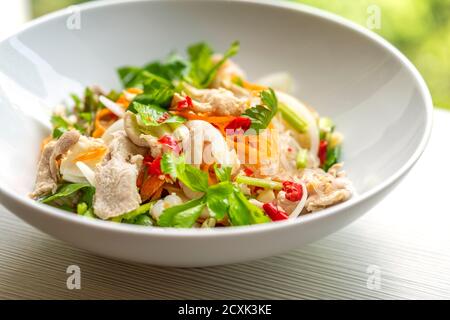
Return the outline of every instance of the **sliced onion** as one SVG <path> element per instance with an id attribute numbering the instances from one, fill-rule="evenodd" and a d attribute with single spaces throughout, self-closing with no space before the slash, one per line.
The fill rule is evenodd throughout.
<path id="1" fill-rule="evenodd" d="M 87 180 L 91 185 L 94 185 L 95 178 L 95 174 L 93 170 L 88 166 L 84 163 L 80 161 L 78 161 L 77 160 L 76 165 L 82 173 Z"/>
<path id="2" fill-rule="evenodd" d="M 303 191 L 302 197 L 299 202 L 295 209 L 293 211 L 289 216 L 289 219 L 296 218 L 299 216 L 303 209 L 306 203 L 307 197 L 307 190 L 306 186 L 303 182 L 299 183 L 301 184 Z"/>
<path id="3" fill-rule="evenodd" d="M 123 108 L 118 104 L 104 96 L 100 96 L 99 99 L 100 102 L 113 113 L 120 118 L 121 118 L 124 116 L 125 112 Z"/>
<path id="4" fill-rule="evenodd" d="M 319 142 L 319 132 L 315 117 L 312 114 L 306 106 L 298 100 L 292 96 L 288 94 L 278 91 L 275 92 L 279 101 L 288 107 L 292 108 L 295 112 L 299 113 L 302 118 L 307 122 L 308 128 L 308 133 L 310 140 L 310 152 L 312 161 L 314 167 L 319 165 L 320 162 L 318 158 Z"/>

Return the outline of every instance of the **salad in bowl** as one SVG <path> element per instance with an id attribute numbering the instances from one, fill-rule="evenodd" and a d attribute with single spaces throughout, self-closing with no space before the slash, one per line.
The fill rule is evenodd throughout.
<path id="1" fill-rule="evenodd" d="M 254 83 L 247 80 L 243 69 L 230 59 L 239 51 L 239 43 L 235 41 L 224 54 L 215 54 L 207 43 L 199 43 L 189 46 L 185 57 L 173 52 L 165 60 L 151 62 L 142 67 L 127 66 L 117 69 L 124 88 L 119 91 L 104 92 L 100 87 L 87 87 L 82 97 L 72 94 L 73 103 L 69 106 L 58 106 L 54 111 L 51 120 L 53 127 L 52 134 L 43 141 L 34 190 L 30 196 L 40 202 L 80 215 L 114 222 L 159 227 L 194 228 L 207 228 L 250 225 L 296 218 L 348 200 L 352 195 L 352 185 L 342 168 L 340 154 L 343 138 L 330 118 L 320 116 L 316 111 L 288 93 L 290 84 L 289 76 L 282 74 L 270 75 Z"/>

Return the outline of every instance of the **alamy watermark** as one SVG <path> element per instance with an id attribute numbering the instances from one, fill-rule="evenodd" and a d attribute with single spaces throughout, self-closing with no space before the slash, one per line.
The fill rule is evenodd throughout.
<path id="1" fill-rule="evenodd" d="M 377 5 L 373 4 L 368 6 L 366 12 L 368 16 L 367 15 L 366 23 L 366 27 L 372 30 L 380 30 L 381 28 L 381 8 Z"/>
<path id="2" fill-rule="evenodd" d="M 76 6 L 71 6 L 66 9 L 70 12 L 69 16 L 66 21 L 66 25 L 67 29 L 72 30 L 80 30 L 81 28 L 81 12 L 78 6 L 74 5 Z"/>
<path id="3" fill-rule="evenodd" d="M 366 272 L 368 275 L 367 282 L 366 280 L 366 285 L 367 289 L 372 290 L 380 290 L 381 288 L 381 269 L 379 266 L 375 265 L 369 265 L 366 270 Z"/>
<path id="4" fill-rule="evenodd" d="M 67 267 L 66 272 L 69 275 L 66 281 L 66 283 L 67 289 L 72 290 L 80 290 L 81 288 L 81 270 L 79 266 L 77 265 L 71 265 Z"/>

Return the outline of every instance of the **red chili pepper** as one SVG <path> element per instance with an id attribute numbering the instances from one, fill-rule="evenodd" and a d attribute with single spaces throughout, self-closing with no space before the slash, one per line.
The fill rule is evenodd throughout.
<path id="1" fill-rule="evenodd" d="M 302 198 L 303 194 L 303 188 L 301 184 L 296 183 L 289 181 L 284 181 L 283 184 L 283 189 L 281 189 L 285 192 L 286 196 L 286 199 L 293 202 L 299 201 Z"/>
<path id="2" fill-rule="evenodd" d="M 165 135 L 159 139 L 158 142 L 166 146 L 178 154 L 181 152 L 181 149 L 179 145 L 175 139 L 171 136 L 169 135 Z"/>
<path id="3" fill-rule="evenodd" d="M 161 165 L 161 156 L 158 156 L 152 163 L 150 167 L 149 168 L 149 173 L 155 175 L 160 175 L 162 174 Z"/>
<path id="4" fill-rule="evenodd" d="M 319 147 L 318 156 L 320 160 L 321 165 L 325 164 L 327 153 L 328 142 L 325 140 L 321 140 L 320 143 Z"/>
<path id="5" fill-rule="evenodd" d="M 283 211 L 279 209 L 278 208 L 277 206 L 272 203 L 265 203 L 263 206 L 263 208 L 266 213 L 272 220 L 273 221 L 277 221 L 284 220 L 288 219 L 288 215 Z"/>
<path id="6" fill-rule="evenodd" d="M 234 119 L 226 125 L 225 130 L 236 130 L 241 129 L 244 131 L 248 130 L 250 128 L 251 124 L 251 119 L 247 117 L 237 117 Z"/>
<path id="7" fill-rule="evenodd" d="M 185 99 L 181 100 L 177 103 L 177 110 L 179 111 L 185 109 L 189 107 L 193 107 L 192 99 L 188 96 L 186 96 Z"/>
<path id="8" fill-rule="evenodd" d="M 246 176 L 250 176 L 253 175 L 254 172 L 253 169 L 249 168 L 250 167 L 246 167 L 243 169 Z"/>
<path id="9" fill-rule="evenodd" d="M 149 154 L 148 154 L 144 156 L 143 163 L 144 165 L 148 166 L 153 162 L 154 158 Z"/>

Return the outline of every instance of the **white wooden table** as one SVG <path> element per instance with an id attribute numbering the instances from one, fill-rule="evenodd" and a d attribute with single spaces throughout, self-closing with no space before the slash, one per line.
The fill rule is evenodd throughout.
<path id="1" fill-rule="evenodd" d="M 282 255 L 242 264 L 209 268 L 187 269 L 164 268 L 120 262 L 96 256 L 51 238 L 27 225 L 0 206 L 0 298 L 67 299 L 81 298 L 122 299 L 268 299 L 381 299 L 450 298 L 450 187 L 450 112 L 435 111 L 435 127 L 428 149 L 410 174 L 392 194 L 365 216 L 350 226 L 320 241 Z M 70 265 L 78 265 L 81 269 L 81 290 L 68 290 L 66 286 L 66 268 Z"/>

